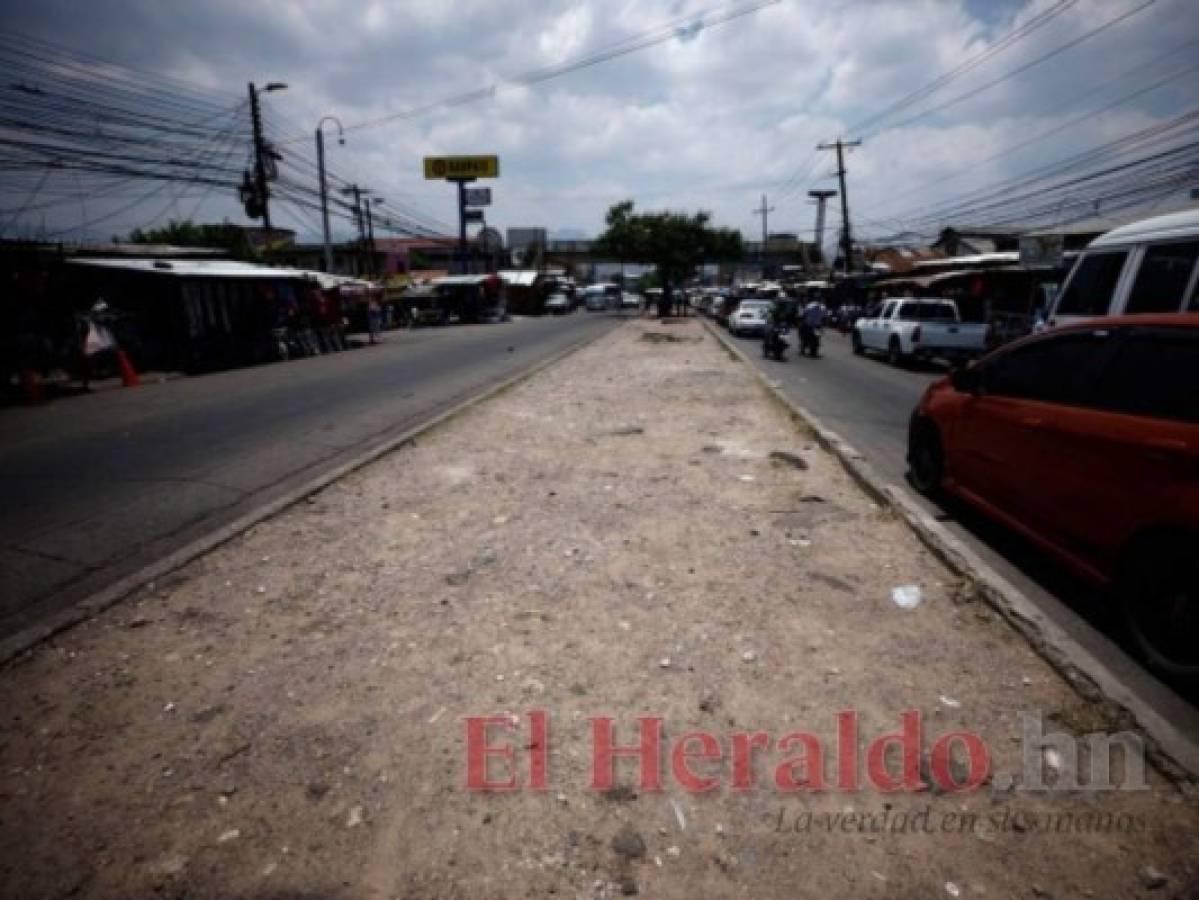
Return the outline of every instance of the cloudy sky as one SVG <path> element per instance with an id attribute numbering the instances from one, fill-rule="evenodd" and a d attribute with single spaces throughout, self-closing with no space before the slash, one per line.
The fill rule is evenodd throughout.
<path id="1" fill-rule="evenodd" d="M 609 205 L 627 196 L 646 208 L 709 209 L 718 222 L 757 235 L 761 221 L 751 212 L 767 194 L 772 232 L 812 229 L 807 189 L 834 186 L 831 155 L 815 153 L 815 144 L 844 135 L 867 138 L 847 159 L 856 228 L 878 234 L 900 230 L 935 203 L 1009 178 L 1186 111 L 1199 99 L 1199 16 L 1192 0 L 1076 0 L 1045 25 L 876 127 L 855 127 L 974 56 L 1015 28 L 1054 6 L 1056 0 L 783 0 L 722 24 L 717 20 L 748 6 L 746 0 L 377 0 L 90 0 L 4 1 L 3 27 L 133 67 L 192 82 L 236 102 L 247 81 L 285 80 L 290 89 L 266 97 L 269 125 L 284 151 L 313 157 L 312 130 L 323 115 L 336 115 L 348 128 L 344 147 L 330 141 L 330 166 L 399 204 L 446 224 L 455 221 L 449 186 L 421 179 L 420 160 L 426 154 L 497 153 L 503 166 L 487 221 L 498 226 L 546 226 L 557 232 L 595 234 Z M 531 86 L 520 85 L 519 77 L 662 33 L 668 40 Z M 203 218 L 244 220 L 234 198 L 212 192 L 174 207 Z M 108 236 L 160 212 L 161 205 L 134 208 L 100 229 Z M 312 237 L 314 220 L 282 207 L 275 219 Z M 1077 39 L 1049 60 L 970 96 L 966 95 Z M 437 105 L 464 92 L 495 87 L 485 98 L 460 105 Z M 80 215 L 69 205 L 42 212 L 54 225 Z M 1144 6 L 1124 20 L 1087 38 L 1094 28 Z"/>

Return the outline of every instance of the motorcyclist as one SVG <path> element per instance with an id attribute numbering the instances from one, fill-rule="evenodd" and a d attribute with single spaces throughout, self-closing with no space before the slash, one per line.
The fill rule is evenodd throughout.
<path id="1" fill-rule="evenodd" d="M 787 332 L 791 317 L 789 305 L 784 300 L 776 300 L 770 304 L 766 314 L 766 324 L 763 334 L 763 357 L 773 356 L 779 360 L 789 345 L 782 335 Z"/>
<path id="2" fill-rule="evenodd" d="M 800 327 L 801 335 L 801 352 L 807 352 L 813 357 L 819 356 L 820 331 L 823 327 L 828 310 L 818 296 L 811 299 L 804 308 L 802 312 Z"/>

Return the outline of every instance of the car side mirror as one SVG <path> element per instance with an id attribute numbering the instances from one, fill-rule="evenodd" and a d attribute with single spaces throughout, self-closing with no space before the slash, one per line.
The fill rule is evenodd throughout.
<path id="1" fill-rule="evenodd" d="M 969 366 L 954 369 L 950 375 L 950 383 L 957 392 L 975 395 L 981 394 L 982 389 L 982 377 L 981 370 L 974 366 Z"/>

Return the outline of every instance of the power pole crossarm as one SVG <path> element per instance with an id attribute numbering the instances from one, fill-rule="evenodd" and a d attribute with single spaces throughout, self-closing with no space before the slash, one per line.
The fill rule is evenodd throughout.
<path id="1" fill-rule="evenodd" d="M 846 273 L 850 272 L 852 265 L 852 241 L 850 225 L 849 207 L 846 184 L 846 170 L 844 162 L 844 149 L 861 146 L 861 140 L 845 141 L 840 139 L 835 142 L 818 144 L 817 150 L 836 150 L 838 165 L 837 175 L 839 179 L 843 223 L 842 232 L 842 245 L 843 265 Z"/>

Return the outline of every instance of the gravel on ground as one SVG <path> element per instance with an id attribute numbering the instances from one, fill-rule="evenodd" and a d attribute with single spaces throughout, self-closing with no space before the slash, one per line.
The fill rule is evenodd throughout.
<path id="1" fill-rule="evenodd" d="M 268 521 L 15 661 L 0 676 L 0 895 L 25 898 L 62 896 L 467 898 L 584 897 L 1182 897 L 1199 886 L 1199 810 L 1195 799 L 1147 767 L 1139 790 L 1062 789 L 1074 759 L 1064 741 L 1044 751 L 1024 738 L 1030 715 L 1066 738 L 1123 728 L 1081 697 L 841 469 L 697 323 L 637 320 Z M 641 717 L 662 722 L 661 789 L 640 782 L 636 759 L 619 759 L 611 787 L 592 788 L 593 719 L 611 717 L 617 745 L 635 744 Z M 881 791 L 867 778 L 868 742 L 901 729 L 905 710 L 920 713 L 919 790 Z M 486 731 L 491 745 L 511 747 L 517 791 L 473 791 L 468 784 L 468 717 L 503 716 Z M 989 774 L 975 790 L 947 791 L 938 771 L 961 783 L 977 773 L 959 756 L 940 761 L 933 749 L 951 731 L 974 734 L 990 754 Z M 856 713 L 858 790 L 847 789 L 838 765 L 838 728 Z M 784 763 L 812 745 L 777 746 L 791 732 L 809 732 L 824 750 L 823 768 Z M 737 733 L 767 735 L 740 779 L 731 760 Z M 1125 788 L 1136 783 L 1137 765 L 1116 753 L 1114 769 Z M 700 759 L 704 738 L 680 739 L 696 731 L 714 735 L 720 759 Z M 679 772 L 714 778 L 711 790 L 689 790 Z M 514 770 L 494 754 L 485 773 L 500 782 Z M 536 759 L 548 760 L 543 790 L 529 787 Z M 778 769 L 809 783 L 783 791 Z M 903 761 L 895 748 L 882 759 L 898 775 Z M 1056 789 L 1027 790 L 1034 776 Z"/>

